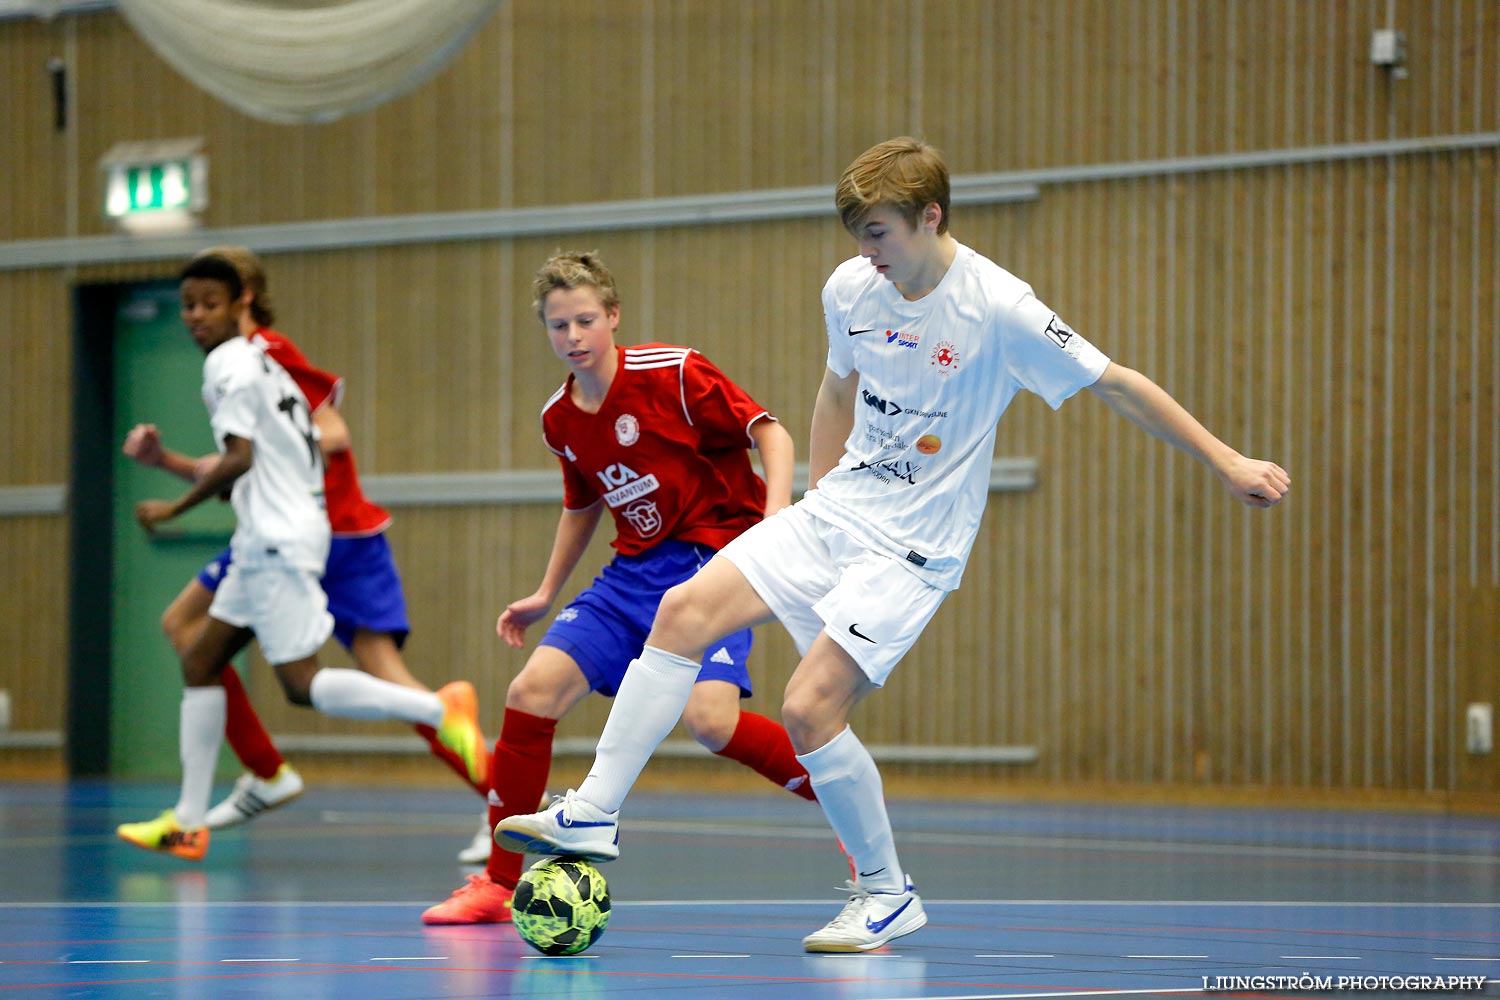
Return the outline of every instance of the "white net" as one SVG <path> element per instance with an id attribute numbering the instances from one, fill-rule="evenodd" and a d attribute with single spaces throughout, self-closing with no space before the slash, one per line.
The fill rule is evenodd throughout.
<path id="1" fill-rule="evenodd" d="M 233 0 L 119 0 L 119 7 L 133 28 L 159 55 L 193 83 L 228 104 L 258 119 L 287 124 L 328 121 L 373 106 L 409 91 L 442 68 L 499 5 L 500 0 L 342 0 L 338 2 L 288 4 Z"/>

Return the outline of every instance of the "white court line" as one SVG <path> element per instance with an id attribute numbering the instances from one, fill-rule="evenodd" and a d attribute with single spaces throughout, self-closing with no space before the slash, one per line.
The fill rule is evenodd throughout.
<path id="1" fill-rule="evenodd" d="M 674 954 L 669 957 L 676 959 L 743 959 L 751 957 L 748 953 L 743 954 Z"/>
<path id="2" fill-rule="evenodd" d="M 1282 955 L 1277 958 L 1281 960 L 1328 960 L 1359 961 L 1363 960 L 1361 956 L 1315 955 Z"/>
<path id="3" fill-rule="evenodd" d="M 266 963 L 294 963 L 302 960 L 298 958 L 277 957 L 279 958 L 227 958 L 219 960 L 221 964 L 243 964 Z"/>
<path id="4" fill-rule="evenodd" d="M 1031 998 L 1084 997 L 1178 994 L 1202 994 L 1201 986 L 1187 988 L 1145 989 L 1089 990 L 1073 990 L 1058 992 L 1013 993 L 953 996 L 927 996 L 902 998 L 894 998 L 894 1000 L 1027 1000 Z"/>
<path id="5" fill-rule="evenodd" d="M 1184 959 L 1203 960 L 1208 959 L 1208 955 L 1182 955 L 1160 954 L 1131 954 L 1122 956 L 1123 958 L 1132 959 Z"/>
<path id="6" fill-rule="evenodd" d="M 148 964 L 149 960 L 140 959 L 132 960 L 69 960 L 67 964 L 90 965 L 98 964 L 101 965 L 124 964 Z"/>
<path id="7" fill-rule="evenodd" d="M 367 960 L 373 962 L 390 962 L 413 961 L 445 961 L 449 960 L 449 956 L 399 956 L 397 957 L 374 957 Z"/>
<path id="8" fill-rule="evenodd" d="M 974 958 L 992 958 L 1015 959 L 1046 959 L 1055 958 L 1056 956 L 1052 954 L 976 954 Z"/>
<path id="9" fill-rule="evenodd" d="M 1483 962 L 1500 962 L 1500 958 L 1494 957 L 1463 957 L 1431 956 L 1434 961 L 1460 961 Z"/>

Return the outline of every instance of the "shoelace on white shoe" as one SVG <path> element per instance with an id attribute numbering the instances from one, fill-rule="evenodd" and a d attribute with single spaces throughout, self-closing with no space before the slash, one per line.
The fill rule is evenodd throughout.
<path id="1" fill-rule="evenodd" d="M 570 824 L 579 817 L 580 811 L 586 808 L 594 813 L 607 817 L 611 815 L 598 807 L 581 798 L 574 789 L 568 789 L 563 795 L 554 795 L 548 811 L 561 805 L 562 809 L 562 817 Z"/>
<path id="2" fill-rule="evenodd" d="M 864 931 L 864 909 L 872 893 L 857 884 L 852 880 L 848 880 L 838 890 L 849 893 L 849 900 L 837 916 L 825 927 L 823 931 L 846 930 L 855 927 Z"/>

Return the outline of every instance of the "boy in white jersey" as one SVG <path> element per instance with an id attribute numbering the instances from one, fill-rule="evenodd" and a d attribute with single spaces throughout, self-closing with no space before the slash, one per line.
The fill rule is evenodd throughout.
<path id="1" fill-rule="evenodd" d="M 252 341 L 240 336 L 239 317 L 244 306 L 242 281 L 233 264 L 211 254 L 195 258 L 181 272 L 182 319 L 205 354 L 203 392 L 220 458 L 176 501 L 145 500 L 136 505 L 136 518 L 147 531 L 229 488 L 237 522 L 231 541 L 233 564 L 215 593 L 203 631 L 181 657 L 185 684 L 179 734 L 183 775 L 179 803 L 153 820 L 119 826 L 118 836 L 138 846 L 197 861 L 205 855 L 210 837 L 204 822 L 226 719 L 226 698 L 219 676 L 225 664 L 254 637 L 277 674 L 289 701 L 338 716 L 368 719 L 395 718 L 436 727 L 442 744 L 471 759 L 484 752 L 472 704 L 456 697 L 409 688 L 351 669 L 320 668 L 315 654 L 334 629 L 320 581 L 330 546 L 330 527 L 323 503 L 323 463 L 307 402 L 287 372 Z"/>
<path id="2" fill-rule="evenodd" d="M 1030 389 L 1054 407 L 1085 387 L 1134 424 L 1209 465 L 1243 504 L 1268 508 L 1290 489 L 1289 476 L 1274 463 L 1245 458 L 1216 438 L 1154 382 L 1111 361 L 1062 322 L 1024 283 L 949 235 L 949 173 L 936 149 L 905 137 L 878 144 L 851 163 L 835 190 L 840 219 L 859 244 L 859 256 L 836 268 L 823 293 L 829 359 L 814 409 L 810 453 L 811 490 L 802 501 L 735 538 L 699 574 L 665 594 L 641 659 L 626 672 L 586 782 L 550 810 L 503 821 L 495 835 L 603 860 L 618 856 L 617 812 L 649 755 L 670 730 L 691 686 L 699 655 L 717 636 L 776 617 L 788 629 L 803 656 L 784 693 L 783 720 L 831 825 L 857 866 L 849 900 L 837 918 L 802 942 L 809 952 L 865 952 L 925 925 L 923 905 L 897 857 L 876 764 L 847 724 L 854 705 L 882 684 L 960 579 L 984 509 L 996 422 L 1019 388 Z"/>

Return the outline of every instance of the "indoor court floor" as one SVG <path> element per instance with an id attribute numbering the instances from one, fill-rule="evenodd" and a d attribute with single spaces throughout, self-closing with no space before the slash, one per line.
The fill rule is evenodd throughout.
<path id="1" fill-rule="evenodd" d="M 115 840 L 114 825 L 151 816 L 176 798 L 167 785 L 0 783 L 0 998 L 357 998 L 363 1000 L 502 997 L 783 1000 L 1185 995 L 1222 982 L 1225 996 L 1273 995 L 1248 977 L 1409 978 L 1500 977 L 1500 824 L 1490 817 L 1341 810 L 1035 804 L 937 800 L 890 803 L 900 847 L 929 912 L 929 926 L 873 955 L 813 956 L 801 952 L 800 938 L 836 915 L 847 871 L 815 806 L 787 796 L 638 794 L 626 806 L 621 860 L 606 867 L 615 906 L 606 935 L 583 957 L 548 960 L 530 951 L 509 925 L 427 929 L 418 920 L 423 907 L 446 896 L 469 871 L 452 859 L 478 823 L 478 802 L 458 791 L 312 787 L 302 799 L 243 828 L 218 834 L 201 866 L 150 855 Z M 1352 996 L 1409 995 L 1410 990 L 1376 988 Z"/>

